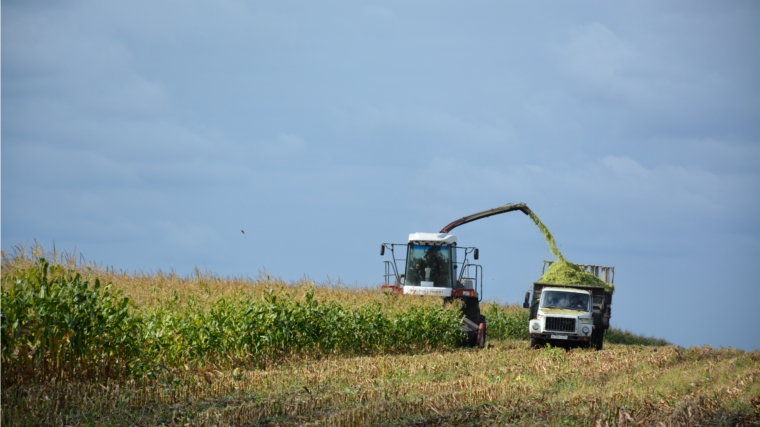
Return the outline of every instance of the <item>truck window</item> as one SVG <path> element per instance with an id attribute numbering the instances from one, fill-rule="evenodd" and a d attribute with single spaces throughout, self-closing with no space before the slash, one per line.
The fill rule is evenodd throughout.
<path id="1" fill-rule="evenodd" d="M 573 292 L 557 291 L 545 291 L 542 296 L 540 308 L 548 308 L 571 309 L 582 311 L 589 311 L 589 303 L 590 299 L 588 295 Z"/>

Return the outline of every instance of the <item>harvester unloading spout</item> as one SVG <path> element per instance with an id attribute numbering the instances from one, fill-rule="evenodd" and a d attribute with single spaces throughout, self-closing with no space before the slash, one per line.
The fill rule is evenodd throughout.
<path id="1" fill-rule="evenodd" d="M 499 214 L 518 210 L 522 211 L 525 215 L 530 215 L 531 211 L 525 203 L 518 203 L 516 204 L 508 204 L 495 208 L 490 209 L 463 217 L 450 223 L 443 228 L 439 233 L 448 233 L 455 228 L 461 225 L 480 219 Z"/>

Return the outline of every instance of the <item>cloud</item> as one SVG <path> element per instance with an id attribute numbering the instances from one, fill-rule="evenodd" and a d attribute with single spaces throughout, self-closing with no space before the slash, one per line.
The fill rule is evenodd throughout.
<path id="1" fill-rule="evenodd" d="M 101 152 L 50 145 L 28 144 L 15 144 L 4 147 L 3 154 L 14 161 L 3 165 L 15 186 L 23 186 L 31 190 L 36 187 L 69 188 L 121 186 L 126 185 L 138 185 L 142 182 L 140 176 L 131 164 L 119 161 Z"/>
<path id="2" fill-rule="evenodd" d="M 760 216 L 760 202 L 752 195 L 760 193 L 760 176 L 753 174 L 718 173 L 668 164 L 648 168 L 630 157 L 610 155 L 595 159 L 570 159 L 549 164 L 499 168 L 479 166 L 456 159 L 436 158 L 428 166 L 414 173 L 418 194 L 432 194 L 430 200 L 438 200 L 452 194 L 462 195 L 461 202 L 473 204 L 480 200 L 488 200 L 499 194 L 509 197 L 497 203 L 524 201 L 535 204 L 538 213 L 542 204 L 547 211 L 559 209 L 581 227 L 611 227 L 609 234 L 624 235 L 642 249 L 650 247 L 653 241 L 659 241 L 668 248 L 675 250 L 682 245 L 671 239 L 702 238 L 708 233 L 730 231 L 735 224 L 743 224 L 747 232 L 758 233 L 757 222 L 751 219 Z M 440 180 L 431 180 L 424 177 L 439 176 L 446 171 L 456 171 L 458 178 L 441 185 Z M 694 227 L 703 229 L 694 234 Z"/>
<path id="3" fill-rule="evenodd" d="M 596 22 L 591 24 L 577 27 L 572 33 L 570 38 L 562 53 L 565 65 L 574 77 L 584 84 L 584 90 L 590 90 L 603 96 L 608 94 L 630 96 L 642 89 L 630 75 L 629 70 L 631 66 L 641 59 L 635 48 L 628 42 L 622 39 L 605 25 Z"/>
<path id="4" fill-rule="evenodd" d="M 673 137 L 758 138 L 758 127 L 749 124 L 758 120 L 757 107 L 759 84 L 746 73 L 758 66 L 760 57 L 746 37 L 756 36 L 747 33 L 746 14 L 752 12 L 729 8 L 718 11 L 701 8 L 674 11 L 643 7 L 634 9 L 623 19 L 612 24 L 599 21 L 577 26 L 567 32 L 567 40 L 557 43 L 557 69 L 564 83 L 563 90 L 573 97 L 572 103 L 583 105 L 592 120 L 611 122 L 624 134 L 648 137 L 655 135 L 667 135 Z M 719 41 L 710 34 L 722 34 Z"/>
<path id="5" fill-rule="evenodd" d="M 720 139 L 705 137 L 699 138 L 659 136 L 654 138 L 644 145 L 647 161 L 655 164 L 673 162 L 677 161 L 679 165 L 688 168 L 713 171 L 724 174 L 760 174 L 760 141 L 745 141 L 726 138 Z"/>

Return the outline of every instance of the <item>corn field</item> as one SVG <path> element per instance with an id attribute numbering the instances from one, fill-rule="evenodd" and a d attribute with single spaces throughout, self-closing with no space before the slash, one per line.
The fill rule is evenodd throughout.
<path id="1" fill-rule="evenodd" d="M 124 294 L 96 278 L 91 282 L 78 271 L 51 264 L 41 257 L 29 268 L 4 275 L 2 291 L 2 378 L 4 386 L 44 381 L 121 379 L 156 375 L 160 372 L 189 365 L 222 368 L 236 366 L 263 366 L 281 358 L 296 355 L 319 356 L 411 352 L 453 347 L 463 338 L 458 323 L 460 316 L 456 307 L 445 307 L 427 300 L 405 305 L 377 300 L 358 305 L 342 304 L 336 301 L 317 301 L 313 289 L 307 289 L 299 299 L 269 287 L 260 299 L 248 295 L 222 296 L 212 301 L 201 301 L 193 296 L 182 298 L 176 293 L 149 307 L 135 306 Z M 399 299 L 390 295 L 380 295 L 386 299 Z"/>
<path id="2" fill-rule="evenodd" d="M 343 426 L 366 425 L 579 425 L 588 426 L 655 425 L 758 425 L 760 421 L 760 353 L 706 347 L 685 349 L 619 331 L 612 333 L 613 342 L 628 342 L 634 345 L 608 345 L 604 351 L 547 349 L 530 350 L 526 341 L 527 312 L 521 308 L 493 303 L 483 305 L 491 344 L 482 350 L 460 348 L 459 307 L 444 307 L 439 299 L 399 297 L 372 289 L 347 287 L 339 284 L 316 285 L 306 279 L 291 285 L 267 278 L 222 278 L 198 271 L 194 276 L 182 278 L 173 273 L 130 274 L 76 262 L 75 258 L 18 251 L 12 255 L 3 254 L 2 285 L 2 424 L 10 426 L 65 425 L 165 425 L 169 426 L 286 425 Z"/>

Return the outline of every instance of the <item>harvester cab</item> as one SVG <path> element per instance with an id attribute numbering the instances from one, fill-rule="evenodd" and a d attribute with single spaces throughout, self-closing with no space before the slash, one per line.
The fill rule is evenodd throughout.
<path id="1" fill-rule="evenodd" d="M 456 235 L 441 233 L 411 233 L 406 244 L 394 243 L 384 243 L 381 247 L 381 255 L 385 254 L 386 248 L 391 254 L 391 260 L 385 260 L 385 269 L 383 290 L 401 294 L 428 295 L 447 297 L 479 297 L 478 288 L 482 290 L 482 265 L 468 263 L 468 255 L 473 254 L 476 260 L 478 256 L 478 249 L 473 247 L 458 247 Z M 403 251 L 403 255 L 396 253 Z"/>
<path id="2" fill-rule="evenodd" d="M 380 288 L 386 292 L 407 295 L 426 295 L 443 297 L 446 304 L 456 299 L 461 301 L 463 314 L 462 329 L 467 335 L 465 345 L 484 347 L 486 339 L 486 319 L 480 312 L 479 304 L 482 297 L 483 274 L 481 265 L 468 262 L 470 254 L 477 261 L 479 257 L 479 250 L 474 247 L 461 247 L 457 245 L 457 237 L 449 232 L 456 227 L 478 219 L 502 213 L 519 210 L 529 216 L 530 211 L 524 203 L 506 205 L 467 216 L 448 224 L 438 233 L 413 233 L 409 235 L 407 243 L 383 243 L 381 247 L 381 255 L 385 255 L 386 250 L 390 251 L 390 260 L 385 260 L 384 284 Z"/>
<path id="3" fill-rule="evenodd" d="M 411 233 L 406 244 L 396 243 L 384 243 L 381 247 L 381 255 L 385 254 L 386 249 L 391 253 L 391 260 L 385 260 L 385 269 L 383 291 L 405 295 L 422 295 L 443 297 L 445 304 L 457 299 L 461 301 L 463 313 L 462 329 L 468 337 L 463 345 L 484 347 L 485 343 L 485 317 L 480 314 L 479 304 L 482 291 L 482 265 L 468 263 L 469 254 L 478 259 L 478 249 L 473 247 L 458 247 L 456 236 L 448 233 Z"/>

